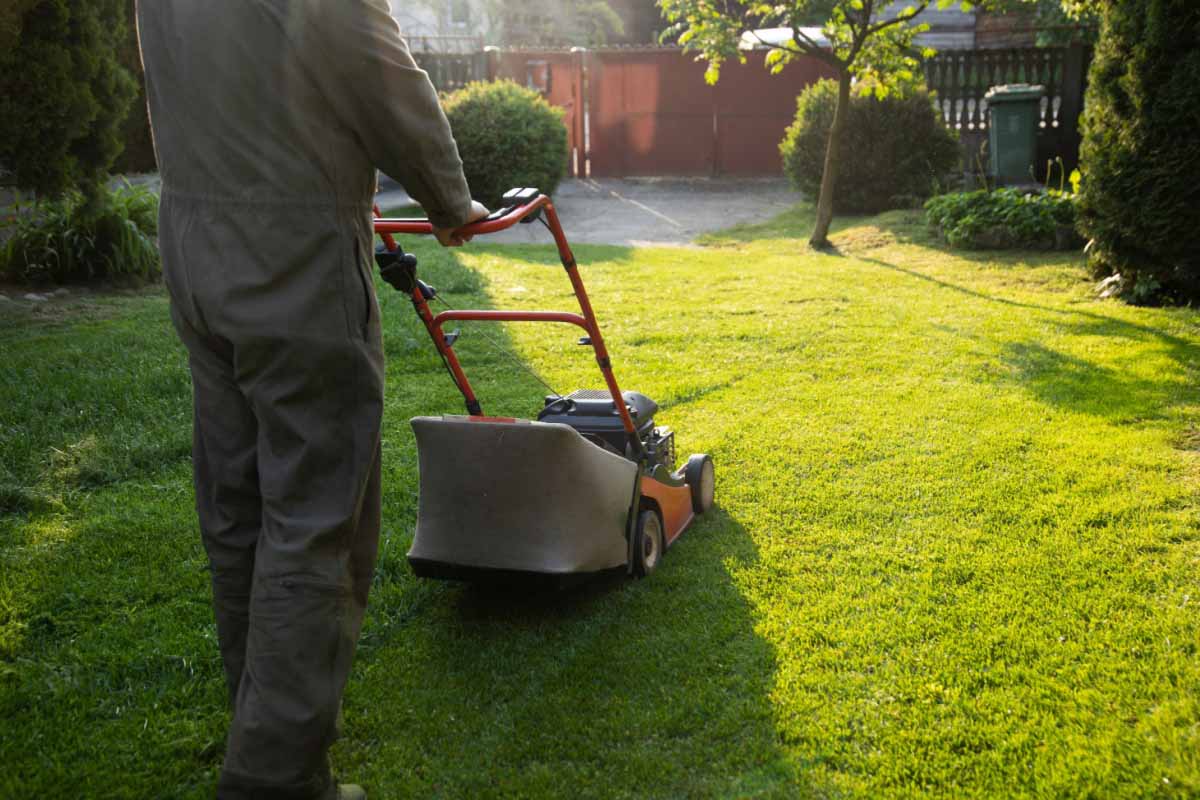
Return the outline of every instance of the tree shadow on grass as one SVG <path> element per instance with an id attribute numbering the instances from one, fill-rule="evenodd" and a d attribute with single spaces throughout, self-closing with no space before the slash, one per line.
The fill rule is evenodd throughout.
<path id="1" fill-rule="evenodd" d="M 1074 355 L 1057 351 L 1040 341 L 998 341 L 1003 360 L 1014 368 L 1018 382 L 1048 404 L 1098 416 L 1121 419 L 1142 419 L 1162 416 L 1164 409 L 1183 401 L 1191 381 L 1160 375 L 1153 379 L 1139 377 L 1131 372 L 1094 363 Z M 1071 337 L 1119 338 L 1153 346 L 1155 354 L 1165 357 L 1187 375 L 1193 375 L 1200 360 L 1200 343 L 1170 333 L 1160 328 L 1123 319 L 1100 312 L 1068 307 L 1059 307 L 1004 297 L 964 286 L 893 263 L 856 254 L 855 259 L 985 303 L 1033 312 L 1060 335 Z"/>
<path id="2" fill-rule="evenodd" d="M 1040 304 L 991 294 L 870 255 L 872 251 L 895 244 L 911 244 L 991 268 L 1002 267 L 1019 268 L 1062 265 L 1064 252 L 1009 251 L 965 251 L 950 247 L 931 230 L 920 210 L 900 210 L 869 217 L 837 217 L 834 225 L 833 246 L 820 252 L 830 257 L 848 257 L 978 301 L 1034 312 L 1064 336 L 1118 337 L 1149 344 L 1189 375 L 1194 375 L 1200 349 L 1197 343 L 1156 328 L 1099 312 Z M 1012 367 L 1017 382 L 1048 404 L 1114 419 L 1136 419 L 1162 416 L 1164 409 L 1183 401 L 1187 391 L 1186 380 L 1160 375 L 1150 379 L 1054 350 L 1041 341 L 1009 342 L 992 342 L 1000 348 L 1002 360 Z M 777 239 L 795 240 L 811 229 L 812 207 L 800 205 L 763 224 L 746 225 L 710 235 L 705 241 L 716 245 Z"/>
<path id="3" fill-rule="evenodd" d="M 951 246 L 928 223 L 924 211 L 917 209 L 898 209 L 871 216 L 845 218 L 834 226 L 834 250 L 836 254 L 862 258 L 861 253 L 896 244 L 914 245 L 952 257 L 959 261 L 974 263 L 991 268 L 1022 268 L 1057 265 L 1070 258 L 1082 259 L 1082 251 L 1025 249 L 979 250 L 965 249 Z"/>
<path id="4" fill-rule="evenodd" d="M 1117 421 L 1139 421 L 1164 417 L 1164 412 L 1180 394 L 1180 387 L 1176 382 L 1142 379 L 1119 370 L 1092 363 L 1084 359 L 1055 350 L 1035 341 L 1005 343 L 1002 348 L 1002 359 L 1014 368 L 1016 379 L 1020 385 L 1046 404 Z"/>
<path id="5" fill-rule="evenodd" d="M 718 509 L 695 523 L 648 579 L 637 580 L 618 572 L 607 574 L 568 590 L 418 584 L 410 592 L 423 595 L 422 613 L 393 628 L 373 649 L 346 701 L 351 744 L 338 755 L 349 771 L 386 797 L 605 797 L 790 796 L 799 779 L 779 749 L 772 701 L 776 667 L 773 648 L 755 632 L 755 612 L 732 578 L 735 572 L 757 564 L 757 549 L 740 522 Z"/>

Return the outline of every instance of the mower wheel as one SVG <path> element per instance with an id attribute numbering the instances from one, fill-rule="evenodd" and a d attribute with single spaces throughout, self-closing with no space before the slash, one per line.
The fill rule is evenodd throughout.
<path id="1" fill-rule="evenodd" d="M 691 492 L 693 511 L 697 514 L 703 514 L 711 508 L 714 502 L 715 490 L 715 473 L 712 460 L 707 454 L 697 454 L 689 457 L 683 474 Z"/>
<path id="2" fill-rule="evenodd" d="M 656 568 L 661 560 L 665 543 L 662 522 L 658 512 L 652 509 L 640 511 L 637 523 L 636 537 L 633 550 L 633 572 L 640 577 L 646 577 Z"/>

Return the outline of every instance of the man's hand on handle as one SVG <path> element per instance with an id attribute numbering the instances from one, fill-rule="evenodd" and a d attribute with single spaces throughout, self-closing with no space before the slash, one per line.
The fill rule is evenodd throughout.
<path id="1" fill-rule="evenodd" d="M 445 247 L 452 247 L 461 246 L 472 238 L 468 235 L 459 235 L 456 231 L 460 229 L 442 228 L 434 227 L 433 232 L 438 242 Z M 472 201 L 471 209 L 466 224 L 472 223 L 488 216 L 490 212 L 488 208 L 476 201 Z"/>

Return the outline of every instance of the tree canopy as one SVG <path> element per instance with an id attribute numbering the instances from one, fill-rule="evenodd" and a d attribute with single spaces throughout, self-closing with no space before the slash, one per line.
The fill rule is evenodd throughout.
<path id="1" fill-rule="evenodd" d="M 810 243 L 817 248 L 830 246 L 827 236 L 833 215 L 833 197 L 837 182 L 840 141 L 853 79 L 883 97 L 898 83 L 910 82 L 916 77 L 919 56 L 932 55 L 932 51 L 919 52 L 914 46 L 915 37 L 929 28 L 916 20 L 931 4 L 944 8 L 955 0 L 917 0 L 901 9 L 887 0 L 792 0 L 775 4 L 759 0 L 724 0 L 719 5 L 707 0 L 660 0 L 660 6 L 680 44 L 709 62 L 706 78 L 714 84 L 719 78 L 722 63 L 730 58 L 745 62 L 745 48 L 760 46 L 770 50 L 765 61 L 775 73 L 797 58 L 812 57 L 829 65 L 838 76 L 838 98 L 829 134 L 815 224 Z M 814 17 L 826 16 L 818 31 L 810 25 Z M 762 31 L 783 29 L 784 36 L 767 36 Z"/>
<path id="2" fill-rule="evenodd" d="M 745 60 L 745 47 L 756 46 L 769 48 L 767 63 L 776 73 L 795 57 L 811 56 L 860 78 L 871 78 L 870 85 L 883 93 L 896 80 L 912 79 L 920 52 L 913 50 L 914 37 L 929 28 L 916 19 L 931 4 L 945 8 L 954 0 L 919 0 L 898 9 L 887 0 L 797 0 L 776 4 L 754 0 L 727 0 L 719 5 L 703 0 L 660 0 L 663 14 L 672 25 L 670 31 L 685 49 L 693 50 L 709 62 L 708 79 L 714 83 L 719 77 L 721 64 L 728 59 Z M 756 32 L 769 29 L 784 29 L 791 32 L 790 40 L 767 39 Z"/>

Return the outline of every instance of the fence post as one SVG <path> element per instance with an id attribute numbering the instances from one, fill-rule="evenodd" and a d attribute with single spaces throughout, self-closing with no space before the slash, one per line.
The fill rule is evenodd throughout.
<path id="1" fill-rule="evenodd" d="M 494 46 L 485 46 L 483 50 L 486 80 L 490 82 L 497 80 L 500 69 L 501 52 L 499 47 Z"/>
<path id="2" fill-rule="evenodd" d="M 1063 63 L 1062 86 L 1062 98 L 1059 113 L 1059 121 L 1063 160 L 1067 170 L 1074 169 L 1078 164 L 1080 137 L 1079 118 L 1083 109 L 1083 98 L 1086 82 L 1087 59 L 1084 44 L 1072 43 L 1067 47 Z"/>
<path id="3" fill-rule="evenodd" d="M 571 47 L 572 99 L 570 129 L 574 147 L 571 156 L 571 173 L 573 177 L 582 178 L 588 176 L 587 126 L 588 102 L 585 75 L 587 65 L 588 49 L 581 47 Z"/>

